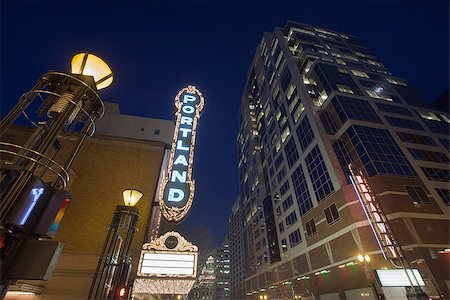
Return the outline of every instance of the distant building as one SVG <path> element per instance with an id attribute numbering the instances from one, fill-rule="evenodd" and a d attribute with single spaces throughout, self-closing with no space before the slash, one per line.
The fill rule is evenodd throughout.
<path id="1" fill-rule="evenodd" d="M 242 296 L 242 281 L 249 299 L 282 297 L 313 299 L 374 299 L 383 292 L 387 299 L 407 298 L 405 287 L 374 287 L 374 270 L 396 269 L 397 259 L 387 260 L 389 248 L 381 245 L 378 239 L 383 238 L 383 245 L 400 245 L 405 257 L 420 273 L 425 283 L 424 289 L 431 298 L 449 298 L 449 250 L 450 246 L 449 219 L 450 192 L 449 149 L 450 114 L 431 108 L 406 80 L 395 76 L 354 36 L 300 23 L 288 22 L 284 28 L 275 28 L 273 33 L 264 33 L 249 70 L 239 115 L 240 128 L 237 139 L 240 195 L 233 208 L 229 226 L 232 295 Z M 349 165 L 357 166 L 372 190 L 388 221 L 371 224 L 351 183 Z M 396 237 L 389 243 L 382 231 L 387 225 Z M 369 255 L 370 262 L 358 262 L 358 254 Z"/>
<path id="2" fill-rule="evenodd" d="M 206 261 L 199 266 L 199 270 L 197 280 L 186 299 L 210 299 L 219 300 L 236 299 L 231 297 L 230 290 L 230 255 L 228 239 L 226 237 L 223 244 L 211 252 Z"/>
<path id="3" fill-rule="evenodd" d="M 229 224 L 228 233 L 230 253 L 230 277 L 231 299 L 244 299 L 245 297 L 244 266 L 245 268 L 244 257 L 244 240 L 247 244 L 246 237 L 244 236 L 243 221 L 243 217 L 242 219 L 243 211 L 239 208 L 242 206 L 239 196 L 232 208 L 232 213 L 229 219 Z"/>
<path id="4" fill-rule="evenodd" d="M 213 299 L 219 300 L 234 299 L 231 298 L 230 279 L 230 254 L 228 236 L 224 241 L 222 245 L 216 249 L 215 254 L 216 265 L 215 294 L 215 298 Z"/>
<path id="5" fill-rule="evenodd" d="M 211 299 L 215 299 L 215 292 L 216 270 L 216 264 L 215 260 L 213 256 L 209 256 L 207 260 L 200 266 L 200 270 L 197 281 L 194 286 L 191 290 L 188 296 L 188 299 L 204 299 L 206 300 Z"/>
<path id="6" fill-rule="evenodd" d="M 150 240 L 159 225 L 159 212 L 155 208 L 152 216 L 151 213 L 156 197 L 161 168 L 163 167 L 173 137 L 174 121 L 154 119 L 119 114 L 118 104 L 106 103 L 106 113 L 103 118 L 96 121 L 96 133 L 86 143 L 75 163 L 70 174 L 69 190 L 73 199 L 61 224 L 55 239 L 64 242 L 64 248 L 55 270 L 50 280 L 46 282 L 26 282 L 36 288 L 37 294 L 31 299 L 86 299 L 102 247 L 117 204 L 123 204 L 122 191 L 128 188 L 134 188 L 143 192 L 143 197 L 137 204 L 141 218 L 138 222 L 138 231 L 135 235 L 132 246 L 133 268 L 130 275 L 135 275 L 142 244 Z M 20 136 L 26 133 L 26 128 L 19 128 L 10 134 Z M 71 137 L 67 136 L 59 139 L 62 144 L 71 143 Z M 13 295 L 7 295 L 5 299 L 15 299 Z"/>

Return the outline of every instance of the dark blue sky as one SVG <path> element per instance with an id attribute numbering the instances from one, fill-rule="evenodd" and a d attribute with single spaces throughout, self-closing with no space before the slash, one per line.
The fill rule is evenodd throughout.
<path id="1" fill-rule="evenodd" d="M 39 76 L 50 70 L 69 71 L 70 60 L 73 54 L 83 51 L 96 53 L 108 62 L 115 73 L 114 84 L 100 93 L 105 101 L 119 102 L 123 114 L 166 119 L 174 119 L 173 98 L 180 89 L 188 84 L 195 84 L 205 94 L 205 107 L 199 126 L 193 176 L 197 183 L 196 197 L 190 214 L 182 225 L 189 233 L 200 227 L 202 234 L 212 233 L 219 243 L 226 232 L 231 207 L 238 194 L 238 185 L 235 141 L 238 129 L 237 114 L 250 63 L 264 31 L 273 31 L 274 26 L 285 26 L 287 19 L 319 26 L 358 36 L 394 75 L 405 78 L 428 100 L 436 98 L 449 86 L 449 1 L 343 1 L 336 3 L 329 1 L 232 1 L 76 1 L 36 1 L 2 0 L 1 5 L 1 115 L 5 114 L 17 101 L 21 94 L 31 88 Z"/>

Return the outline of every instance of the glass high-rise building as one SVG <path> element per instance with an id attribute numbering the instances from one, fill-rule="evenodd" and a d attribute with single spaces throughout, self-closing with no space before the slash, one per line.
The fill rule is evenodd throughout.
<path id="1" fill-rule="evenodd" d="M 374 271 L 399 267 L 397 261 L 386 259 L 382 247 L 374 232 L 385 226 L 369 222 L 350 176 L 349 163 L 361 171 L 386 218 L 389 229 L 411 267 L 418 270 L 425 283 L 423 290 L 431 297 L 449 298 L 449 207 L 450 203 L 449 138 L 450 118 L 447 112 L 433 110 L 406 80 L 395 76 L 354 36 L 300 23 L 288 22 L 286 26 L 264 34 L 249 70 L 239 115 L 240 128 L 237 139 L 240 194 L 230 219 L 231 279 L 232 294 L 238 298 L 246 295 L 253 298 L 290 297 L 300 296 L 305 299 L 375 299 L 382 294 L 388 299 L 406 296 L 406 287 L 382 287 L 374 279 Z M 243 252 L 242 268 L 233 261 L 233 248 Z M 240 295 L 235 294 L 239 276 L 243 278 L 244 288 Z M 358 261 L 358 254 L 368 255 L 371 261 Z"/>

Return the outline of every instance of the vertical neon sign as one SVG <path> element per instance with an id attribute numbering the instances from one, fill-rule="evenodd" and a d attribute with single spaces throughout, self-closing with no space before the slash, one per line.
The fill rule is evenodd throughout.
<path id="1" fill-rule="evenodd" d="M 364 211 L 371 227 L 378 244 L 383 254 L 384 258 L 390 260 L 402 257 L 401 251 L 392 233 L 386 217 L 382 211 L 380 206 L 375 197 L 367 181 L 360 170 L 359 170 L 351 164 L 348 165 L 351 174 L 350 179 Z"/>
<path id="2" fill-rule="evenodd" d="M 196 132 L 197 125 L 204 105 L 204 99 L 202 93 L 194 86 L 188 86 L 179 91 L 175 98 L 176 114 L 176 123 L 173 141 L 170 154 L 167 173 L 161 183 L 159 198 L 159 202 L 162 214 L 167 221 L 178 222 L 182 221 L 187 214 L 192 204 L 195 187 L 195 183 L 192 177 L 192 169 Z"/>

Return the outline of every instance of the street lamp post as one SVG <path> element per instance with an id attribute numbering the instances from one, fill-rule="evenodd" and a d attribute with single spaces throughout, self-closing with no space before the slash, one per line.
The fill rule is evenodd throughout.
<path id="1" fill-rule="evenodd" d="M 27 273 L 16 266 L 24 264 L 21 250 L 33 244 L 38 254 L 44 242 L 48 244 L 60 243 L 53 257 L 60 254 L 62 243 L 48 240 L 53 238 L 60 221 L 56 216 L 59 212 L 64 213 L 71 197 L 66 190 L 69 179 L 69 171 L 86 140 L 95 132 L 94 120 L 104 115 L 104 105 L 97 91 L 112 84 L 113 76 L 110 68 L 101 58 L 89 53 L 79 53 L 72 58 L 72 73 L 50 71 L 40 77 L 32 89 L 21 96 L 17 104 L 0 122 L 0 153 L 2 157 L 0 163 L 0 298 L 4 297 L 10 284 L 19 279 L 37 279 L 25 277 Z M 12 133 L 12 125 L 22 116 L 33 125 L 32 129 L 25 131 L 31 133 L 24 142 L 17 142 L 21 139 Z M 73 148 L 67 152 L 69 156 L 57 156 L 63 146 L 64 133 L 76 133 L 76 140 L 63 148 Z M 38 108 L 30 114 L 29 110 Z"/>
<path id="2" fill-rule="evenodd" d="M 128 299 L 131 285 L 128 283 L 131 266 L 131 258 L 130 254 L 133 237 L 137 229 L 136 225 L 139 218 L 139 214 L 138 210 L 135 206 L 144 194 L 135 189 L 126 189 L 123 193 L 125 205 L 117 205 L 98 262 L 89 292 L 88 299 L 96 300 L 113 299 Z"/>
<path id="3" fill-rule="evenodd" d="M 376 294 L 377 299 L 384 299 L 384 294 L 381 288 L 377 287 L 377 282 L 376 280 L 374 271 L 370 263 L 371 259 L 369 255 L 358 254 L 358 261 L 362 263 L 367 280 L 372 284 L 374 291 Z"/>

